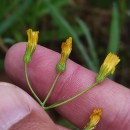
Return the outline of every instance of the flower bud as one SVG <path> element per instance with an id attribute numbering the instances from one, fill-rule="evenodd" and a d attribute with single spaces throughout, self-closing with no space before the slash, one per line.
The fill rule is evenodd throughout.
<path id="1" fill-rule="evenodd" d="M 28 42 L 26 46 L 26 51 L 24 57 L 23 61 L 24 59 L 24 63 L 29 63 L 31 60 L 33 54 L 36 48 L 37 43 L 38 39 L 38 33 L 40 32 L 36 31 L 32 31 L 32 29 L 28 29 L 27 32 L 28 38 Z"/>
<path id="2" fill-rule="evenodd" d="M 94 130 L 96 126 L 100 120 L 102 114 L 102 110 L 100 109 L 94 109 L 93 112 L 90 117 L 89 121 L 85 127 L 84 130 Z"/>
<path id="3" fill-rule="evenodd" d="M 116 55 L 110 52 L 105 59 L 102 65 L 101 65 L 99 73 L 96 78 L 96 82 L 100 83 L 101 82 L 110 74 L 113 74 L 115 70 L 116 66 L 120 61 L 119 57 Z"/>
<path id="4" fill-rule="evenodd" d="M 66 68 L 66 63 L 69 56 L 72 50 L 72 37 L 70 37 L 65 41 L 67 42 L 63 42 L 61 46 L 62 52 L 61 51 L 61 56 L 60 60 L 56 66 L 57 72 L 59 73 L 60 72 L 64 72 Z"/>

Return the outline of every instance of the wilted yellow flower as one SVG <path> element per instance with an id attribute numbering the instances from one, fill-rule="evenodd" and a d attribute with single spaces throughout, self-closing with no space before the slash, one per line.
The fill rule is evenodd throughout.
<path id="1" fill-rule="evenodd" d="M 100 109 L 94 109 L 93 112 L 90 117 L 89 121 L 85 127 L 84 130 L 91 130 L 95 129 L 96 126 L 100 120 L 102 114 L 102 110 Z"/>
<path id="2" fill-rule="evenodd" d="M 107 76 L 110 74 L 113 74 L 115 70 L 116 66 L 120 61 L 119 57 L 116 55 L 110 52 L 105 59 L 103 63 L 100 68 L 99 74 L 97 75 L 96 80 L 98 83 L 102 82 L 106 77 Z"/>
<path id="3" fill-rule="evenodd" d="M 36 31 L 32 31 L 32 29 L 28 29 L 27 32 L 28 38 L 28 42 L 26 46 L 26 51 L 24 57 L 24 61 L 25 63 L 29 63 L 31 60 L 33 54 L 36 48 L 37 43 L 38 39 L 38 33 L 40 32 Z"/>
<path id="4" fill-rule="evenodd" d="M 63 42 L 61 46 L 62 52 L 61 53 L 61 57 L 59 62 L 56 67 L 57 67 L 57 71 L 60 72 L 64 72 L 66 68 L 66 62 L 72 50 L 72 37 L 70 37 L 65 41 L 67 42 Z"/>

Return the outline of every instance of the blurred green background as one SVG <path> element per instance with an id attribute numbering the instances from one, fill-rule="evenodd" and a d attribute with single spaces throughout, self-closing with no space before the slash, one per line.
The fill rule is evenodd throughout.
<path id="1" fill-rule="evenodd" d="M 98 72 L 99 68 L 101 64 L 108 52 L 113 52 L 118 54 L 121 59 L 120 63 L 113 78 L 117 82 L 122 84 L 127 87 L 129 87 L 130 82 L 129 78 L 130 74 L 130 37 L 130 0 L 67 0 L 39 0 L 35 1 L 31 0 L 1 0 L 0 3 L 0 81 L 6 81 L 11 82 L 6 75 L 4 71 L 4 58 L 8 48 L 18 42 L 27 41 L 26 29 L 31 28 L 34 30 L 39 30 L 39 44 L 56 51 L 60 52 L 60 48 L 61 42 L 68 38 L 69 36 L 73 36 L 73 51 L 70 58 L 79 64 L 92 70 Z M 57 114 L 54 114 L 59 123 L 68 125 L 67 121 L 62 121 L 61 117 L 57 119 Z M 72 125 L 71 128 L 75 128 Z"/>

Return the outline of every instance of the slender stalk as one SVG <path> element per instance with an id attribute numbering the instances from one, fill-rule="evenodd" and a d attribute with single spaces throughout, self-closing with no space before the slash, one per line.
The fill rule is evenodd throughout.
<path id="1" fill-rule="evenodd" d="M 50 96 L 54 88 L 57 81 L 58 80 L 61 73 L 58 73 L 56 76 L 54 81 L 46 97 L 43 103 L 42 104 L 43 107 Z"/>
<path id="2" fill-rule="evenodd" d="M 70 98 L 62 102 L 55 103 L 47 107 L 44 107 L 45 110 L 57 107 L 67 103 L 82 95 L 83 94 L 97 85 L 98 83 L 97 82 L 95 83 L 89 87 L 82 91 Z"/>
<path id="3" fill-rule="evenodd" d="M 24 68 L 26 79 L 27 85 L 28 83 L 29 88 L 33 95 L 34 96 L 41 106 L 42 106 L 42 102 L 33 90 L 31 85 L 29 81 L 27 69 L 27 65 L 28 64 L 24 63 Z"/>

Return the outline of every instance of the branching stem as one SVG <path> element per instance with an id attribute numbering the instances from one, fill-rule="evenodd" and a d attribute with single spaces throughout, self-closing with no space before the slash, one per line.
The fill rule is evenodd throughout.
<path id="1" fill-rule="evenodd" d="M 67 103 L 82 95 L 83 94 L 97 85 L 98 83 L 97 82 L 95 83 L 84 90 L 80 92 L 72 97 L 62 102 L 58 102 L 51 105 L 47 107 L 44 107 L 45 110 L 57 107 Z"/>
<path id="2" fill-rule="evenodd" d="M 28 83 L 29 88 L 33 95 L 34 96 L 41 106 L 42 106 L 42 102 L 36 94 L 32 88 L 32 87 L 29 80 L 28 75 L 27 67 L 27 63 L 24 63 L 24 68 L 26 79 L 27 85 Z"/>

